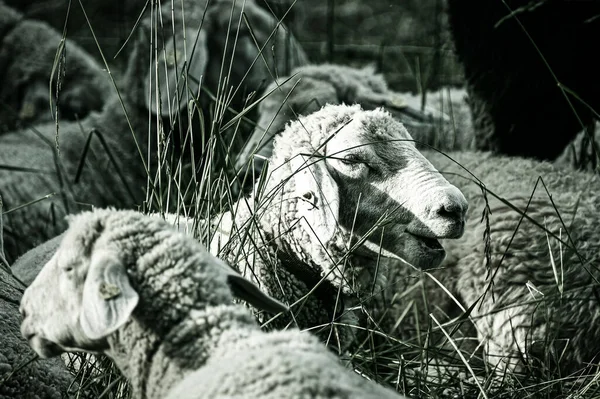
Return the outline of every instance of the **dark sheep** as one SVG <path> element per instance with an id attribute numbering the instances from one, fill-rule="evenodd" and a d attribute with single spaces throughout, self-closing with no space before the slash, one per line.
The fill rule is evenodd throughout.
<path id="1" fill-rule="evenodd" d="M 600 85 L 596 84 L 597 76 L 597 64 L 589 61 L 593 49 L 592 41 L 600 35 L 600 2 L 508 0 L 504 1 L 447 0 L 450 27 L 458 57 L 464 67 L 474 122 L 477 148 L 507 155 L 515 155 L 554 160 L 583 127 L 593 122 L 594 110 L 600 110 Z M 558 82 L 577 96 L 562 92 Z"/>

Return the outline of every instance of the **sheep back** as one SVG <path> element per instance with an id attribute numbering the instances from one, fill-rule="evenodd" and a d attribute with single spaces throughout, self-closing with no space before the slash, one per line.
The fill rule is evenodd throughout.
<path id="1" fill-rule="evenodd" d="M 433 153 L 427 155 L 434 165 L 453 183 L 465 193 L 470 205 L 465 235 L 460 240 L 446 240 L 444 244 L 449 252 L 445 265 L 457 274 L 452 291 L 460 293 L 467 307 L 480 300 L 471 315 L 476 321 L 480 340 L 488 346 L 488 361 L 497 362 L 502 360 L 496 356 L 508 356 L 503 360 L 514 366 L 521 364 L 517 354 L 522 351 L 526 358 L 545 359 L 547 345 L 551 345 L 559 353 L 567 346 L 560 360 L 550 359 L 566 369 L 578 367 L 600 352 L 600 345 L 594 337 L 600 336 L 600 309 L 597 299 L 600 253 L 597 210 L 600 204 L 597 194 L 600 179 L 595 175 L 555 168 L 550 163 L 518 158 L 495 156 L 488 153 L 448 153 L 448 155 L 485 184 L 486 194 L 471 175 L 444 155 Z M 548 190 L 549 195 L 540 181 L 534 193 L 534 187 L 540 176 Z M 552 266 L 553 260 L 556 265 L 556 276 Z"/>
<path id="2" fill-rule="evenodd" d="M 366 380 L 351 370 L 345 369 L 337 357 L 328 351 L 312 335 L 294 330 L 265 333 L 256 333 L 244 339 L 236 341 L 234 345 L 224 345 L 217 350 L 203 368 L 190 374 L 170 392 L 168 398 L 237 398 L 248 397 L 259 398 L 308 397 L 321 399 L 334 398 L 402 398 L 396 392 Z M 197 386 L 202 386 L 202 393 L 198 392 Z"/>
<path id="3" fill-rule="evenodd" d="M 591 84 L 596 78 L 596 67 L 586 61 L 590 46 L 589 38 L 600 35 L 600 20 L 594 17 L 600 13 L 600 5 L 596 2 L 575 3 L 562 1 L 541 3 L 529 0 L 482 2 L 476 1 L 450 0 L 447 6 L 450 28 L 458 58 L 463 65 L 471 104 L 477 149 L 494 151 L 498 153 L 548 159 L 555 159 L 581 128 L 593 121 L 593 110 L 600 110 L 600 85 Z M 562 92 L 558 82 L 578 97 Z"/>

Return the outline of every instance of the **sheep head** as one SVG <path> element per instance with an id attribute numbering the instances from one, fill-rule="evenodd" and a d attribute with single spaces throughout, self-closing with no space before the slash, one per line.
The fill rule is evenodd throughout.
<path id="1" fill-rule="evenodd" d="M 255 285 L 241 277 L 225 263 L 209 254 L 200 243 L 178 232 L 157 216 L 147 216 L 131 211 L 98 210 L 83 213 L 72 218 L 68 229 L 57 251 L 24 293 L 20 308 L 23 318 L 21 332 L 36 352 L 42 357 L 55 356 L 66 350 L 82 350 L 92 352 L 102 352 L 109 349 L 109 336 L 132 320 L 153 326 L 153 331 L 159 331 L 164 324 L 171 328 L 193 309 L 201 309 L 211 305 L 228 304 L 235 297 L 245 300 L 257 308 L 277 313 L 287 309 L 282 304 L 262 293 Z M 173 305 L 174 296 L 185 296 L 178 305 Z"/>
<path id="2" fill-rule="evenodd" d="M 171 3 L 161 6 L 161 18 L 157 22 L 147 19 L 143 22 L 147 32 L 158 31 L 157 39 L 161 50 L 157 64 L 158 76 L 153 69 L 146 78 L 145 93 L 154 93 L 153 85 L 158 81 L 162 98 L 158 100 L 147 96 L 147 107 L 165 118 L 183 110 L 193 98 L 198 95 L 200 82 L 216 95 L 222 90 L 227 92 L 233 87 L 235 100 L 233 106 L 238 108 L 243 103 L 242 94 L 261 90 L 272 78 L 273 70 L 285 74 L 290 72 L 285 68 L 308 64 L 308 59 L 298 43 L 275 17 L 252 1 L 219 0 L 215 1 L 197 0 L 186 0 L 173 11 Z M 228 69 L 227 79 L 223 79 L 224 69 Z M 199 99 L 204 101 L 204 94 Z M 161 103 L 158 108 L 155 103 Z"/>
<path id="3" fill-rule="evenodd" d="M 438 240 L 444 238 L 459 238 L 463 233 L 468 204 L 462 193 L 447 181 L 415 147 L 414 142 L 405 128 L 388 113 L 380 109 L 365 112 L 359 106 L 329 105 L 319 111 L 292 123 L 276 140 L 270 167 L 272 171 L 287 167 L 290 176 L 271 180 L 279 182 L 281 196 L 274 206 L 289 202 L 286 212 L 276 212 L 278 220 L 264 219 L 263 228 L 274 230 L 274 237 L 282 236 L 281 244 L 304 256 L 304 261 L 311 262 L 327 272 L 340 267 L 344 259 L 333 259 L 342 247 L 348 250 L 355 243 L 362 240 L 367 248 L 402 260 L 418 268 L 438 267 L 446 254 Z M 344 278 L 354 277 L 346 270 Z"/>

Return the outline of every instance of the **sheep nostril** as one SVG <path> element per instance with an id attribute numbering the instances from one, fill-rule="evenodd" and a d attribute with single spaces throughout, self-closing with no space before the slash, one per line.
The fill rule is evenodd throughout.
<path id="1" fill-rule="evenodd" d="M 435 211 L 436 216 L 445 218 L 454 219 L 457 221 L 463 221 L 465 212 L 464 208 L 459 204 L 452 203 L 448 204 L 444 204 L 438 207 Z"/>

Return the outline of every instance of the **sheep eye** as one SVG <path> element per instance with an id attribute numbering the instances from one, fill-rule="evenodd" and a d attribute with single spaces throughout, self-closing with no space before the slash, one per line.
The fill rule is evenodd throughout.
<path id="1" fill-rule="evenodd" d="M 366 162 L 360 158 L 357 154 L 349 154 L 344 156 L 341 160 L 342 163 L 347 165 L 366 164 Z"/>

